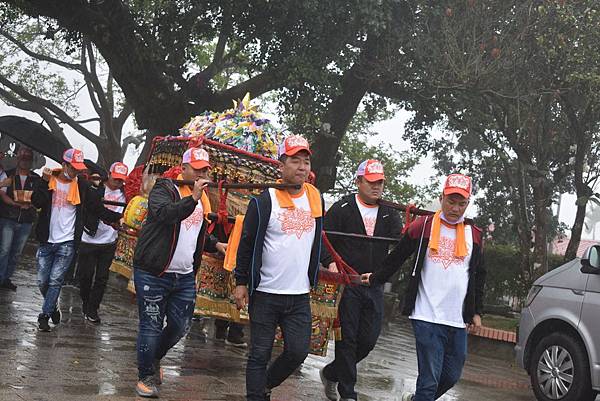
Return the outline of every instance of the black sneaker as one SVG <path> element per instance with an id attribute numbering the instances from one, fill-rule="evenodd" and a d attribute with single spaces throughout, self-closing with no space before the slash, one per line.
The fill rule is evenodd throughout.
<path id="1" fill-rule="evenodd" d="M 62 314 L 59 308 L 57 306 L 53 312 L 52 312 L 50 316 L 53 324 L 56 325 L 57 325 L 61 322 Z"/>
<path id="2" fill-rule="evenodd" d="M 38 330 L 44 332 L 49 332 L 51 331 L 51 327 L 49 325 L 49 316 L 44 314 L 40 314 L 38 317 Z"/>
<path id="3" fill-rule="evenodd" d="M 227 337 L 227 328 L 222 328 L 218 327 L 215 331 L 215 339 L 220 341 L 224 341 Z"/>
<path id="4" fill-rule="evenodd" d="M 247 344 L 243 339 L 242 337 L 227 337 L 229 338 L 225 339 L 225 344 L 239 348 L 247 348 Z"/>
<path id="5" fill-rule="evenodd" d="M 17 288 L 17 286 L 16 285 L 12 283 L 10 279 L 8 279 L 2 283 L 2 288 L 8 289 L 13 291 L 16 292 Z"/>
<path id="6" fill-rule="evenodd" d="M 100 324 L 101 322 L 101 320 L 99 316 L 98 315 L 97 311 L 93 310 L 86 312 L 85 318 L 92 323 L 96 324 Z"/>
<path id="7" fill-rule="evenodd" d="M 153 363 L 154 373 L 154 380 L 156 384 L 157 385 L 161 385 L 163 381 L 164 372 L 160 365 L 161 360 L 155 359 Z"/>
<path id="8" fill-rule="evenodd" d="M 265 401 L 271 401 L 271 396 L 272 390 L 270 389 L 265 389 L 265 392 L 264 397 Z"/>

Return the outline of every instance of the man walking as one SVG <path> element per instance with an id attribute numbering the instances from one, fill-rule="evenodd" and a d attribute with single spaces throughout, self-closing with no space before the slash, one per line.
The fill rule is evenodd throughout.
<path id="1" fill-rule="evenodd" d="M 38 284 L 44 299 L 42 311 L 38 318 L 38 327 L 40 331 L 50 331 L 49 319 L 56 325 L 60 323 L 61 313 L 57 305 L 65 274 L 71 263 L 81 240 L 84 222 L 84 211 L 98 215 L 103 220 L 107 222 L 117 222 L 120 218 L 120 214 L 105 209 L 96 193 L 90 190 L 90 184 L 86 181 L 77 177 L 77 173 L 86 169 L 82 151 L 75 149 L 69 149 L 64 152 L 63 157 L 62 169 L 55 175 L 46 170 L 43 179 L 39 181 L 32 195 L 32 202 L 35 207 L 41 209 L 36 231 L 36 236 L 40 244 L 37 254 L 38 268 Z"/>
<path id="2" fill-rule="evenodd" d="M 249 303 L 251 341 L 246 372 L 247 401 L 270 401 L 271 389 L 279 385 L 297 368 L 301 365 L 308 354 L 312 321 L 309 296 L 310 287 L 317 284 L 321 242 L 323 203 L 319 190 L 306 182 L 311 168 L 311 153 L 307 140 L 299 136 L 289 136 L 279 147 L 279 157 L 283 183 L 299 185 L 299 189 L 292 188 L 285 190 L 269 189 L 251 200 L 245 217 L 242 235 L 238 250 L 235 272 L 236 284 L 234 294 L 238 308 L 242 308 Z M 268 368 L 277 326 L 281 327 L 284 339 L 284 351 Z"/>
<path id="3" fill-rule="evenodd" d="M 383 317 L 383 284 L 369 286 L 346 286 L 339 304 L 338 312 L 343 338 L 335 344 L 335 359 L 321 370 L 320 374 L 327 398 L 334 401 L 338 400 L 337 390 L 342 401 L 357 400 L 357 394 L 354 388 L 357 378 L 356 364 L 364 359 L 374 347 L 380 334 Z M 400 238 L 402 227 L 399 215 L 395 210 L 377 203 L 383 193 L 385 176 L 383 166 L 378 160 L 366 160 L 359 165 L 356 174 L 357 193 L 346 196 L 331 206 L 325 217 L 325 230 L 382 237 Z M 359 273 L 376 272 L 388 254 L 391 242 L 375 242 L 342 237 L 330 236 L 330 242 L 343 259 Z M 329 265 L 333 260 L 327 256 L 322 259 L 325 266 Z"/>
<path id="4" fill-rule="evenodd" d="M 84 230 L 81 246 L 79 248 L 77 269 L 79 280 L 80 295 L 82 300 L 82 309 L 85 319 L 95 324 L 100 324 L 101 320 L 98 314 L 98 310 L 103 297 L 109 276 L 109 271 L 116 248 L 118 232 L 114 227 L 105 223 L 96 214 L 86 212 Z M 104 185 L 100 183 L 97 187 L 93 187 L 99 197 L 109 201 L 125 203 L 124 184 L 129 170 L 125 164 L 117 162 L 112 164 L 109 170 L 109 176 Z M 122 215 L 123 206 L 105 205 L 104 207 Z"/>
<path id="5" fill-rule="evenodd" d="M 35 221 L 37 212 L 31 204 L 31 195 L 35 186 L 40 178 L 31 168 L 33 159 L 33 153 L 31 149 L 21 146 L 17 153 L 17 168 L 8 172 L 8 177 L 11 181 L 10 185 L 6 188 L 6 192 L 0 190 L 0 197 L 5 204 L 0 209 L 0 288 L 16 291 L 17 287 L 10 279 L 14 272 L 20 256 L 31 231 L 33 222 Z"/>
<path id="6" fill-rule="evenodd" d="M 461 174 L 451 174 L 446 179 L 441 198 L 441 208 L 433 216 L 421 217 L 412 223 L 399 244 L 384 261 L 381 269 L 361 275 L 363 283 L 374 286 L 383 284 L 412 254 L 417 253 L 406 295 L 403 312 L 410 317 L 415 335 L 418 364 L 418 373 L 416 393 L 403 393 L 402 401 L 432 401 L 439 398 L 455 385 L 461 376 L 467 353 L 467 325 L 481 326 L 481 319 L 486 271 L 483 264 L 483 248 L 481 231 L 463 218 L 471 197 L 471 178 Z"/>
<path id="7" fill-rule="evenodd" d="M 135 393 L 143 397 L 156 398 L 159 394 L 158 386 L 162 383 L 161 359 L 189 330 L 193 315 L 196 297 L 196 272 L 200 265 L 203 250 L 225 253 L 226 245 L 211 237 L 205 243 L 205 233 L 208 224 L 204 216 L 210 212 L 210 204 L 204 190 L 207 183 L 210 165 L 208 153 L 202 148 L 191 148 L 184 153 L 182 161 L 182 173 L 180 179 L 194 181 L 193 188 L 186 185 L 175 185 L 172 180 L 158 179 L 149 196 L 147 220 L 141 230 L 134 255 L 134 279 L 139 315 L 139 329 L 137 342 L 138 380 Z M 167 324 L 163 327 L 165 319 Z"/>

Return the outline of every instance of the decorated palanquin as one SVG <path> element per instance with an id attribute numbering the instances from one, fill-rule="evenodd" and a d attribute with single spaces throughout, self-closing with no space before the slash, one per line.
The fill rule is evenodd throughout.
<path id="1" fill-rule="evenodd" d="M 181 129 L 179 136 L 158 137 L 154 139 L 149 159 L 145 165 L 136 167 L 130 175 L 126 185 L 128 204 L 124 216 L 125 229 L 120 232 L 115 256 L 111 269 L 129 279 L 128 289 L 133 292 L 134 288 L 131 278 L 133 255 L 138 235 L 147 213 L 147 197 L 156 179 L 160 177 L 176 178 L 183 153 L 190 147 L 203 147 L 209 154 L 212 168 L 210 174 L 214 183 L 273 183 L 279 178 L 279 168 L 276 160 L 278 143 L 284 138 L 255 107 L 250 105 L 247 97 L 232 109 L 222 113 L 208 113 L 195 117 Z M 237 322 L 247 323 L 249 318 L 247 309 L 238 311 L 232 296 L 235 283 L 233 272 L 225 269 L 221 255 L 205 254 L 197 275 L 197 287 L 196 314 Z M 313 316 L 313 323 L 311 343 L 311 354 L 326 355 L 329 337 L 332 333 L 337 313 L 337 306 L 344 287 L 333 280 L 320 280 L 319 285 L 311 291 L 311 305 Z M 208 189 L 213 221 L 208 231 L 228 235 L 232 228 L 231 217 L 244 214 L 251 197 L 260 193 L 261 189 L 223 189 L 219 187 Z M 275 342 L 281 342 L 281 335 L 279 331 Z"/>

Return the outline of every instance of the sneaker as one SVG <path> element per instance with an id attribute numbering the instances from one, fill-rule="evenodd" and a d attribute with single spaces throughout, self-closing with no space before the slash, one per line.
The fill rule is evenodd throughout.
<path id="1" fill-rule="evenodd" d="M 38 317 L 38 330 L 44 332 L 49 332 L 51 331 L 51 327 L 49 325 L 49 316 L 44 314 L 40 314 Z"/>
<path id="2" fill-rule="evenodd" d="M 403 392 L 401 399 L 401 401 L 412 401 L 414 398 L 414 393 L 408 392 Z"/>
<path id="3" fill-rule="evenodd" d="M 53 312 L 52 312 L 50 316 L 53 324 L 56 325 L 57 325 L 61 322 L 62 314 L 59 308 L 57 306 Z"/>
<path id="4" fill-rule="evenodd" d="M 10 279 L 6 279 L 0 286 L 0 288 L 2 288 L 14 291 L 15 293 L 17 289 L 17 287 L 16 285 L 12 283 Z"/>
<path id="5" fill-rule="evenodd" d="M 148 376 L 137 382 L 136 387 L 136 394 L 141 397 L 150 398 L 159 398 L 159 391 L 156 385 L 154 376 Z"/>
<path id="6" fill-rule="evenodd" d="M 239 348 L 247 348 L 247 343 L 240 337 L 232 337 L 230 338 L 226 338 L 225 340 L 225 344 L 228 345 Z"/>
<path id="7" fill-rule="evenodd" d="M 267 388 L 266 390 L 265 388 L 264 400 L 267 401 L 271 401 L 271 396 L 272 390 Z"/>
<path id="8" fill-rule="evenodd" d="M 324 368 L 321 368 L 319 371 L 320 378 L 323 384 L 324 388 L 324 392 L 326 396 L 329 400 L 336 401 L 337 401 L 338 397 L 337 390 L 337 382 L 332 381 L 326 378 L 324 374 Z"/>
<path id="9" fill-rule="evenodd" d="M 101 322 L 101 320 L 99 316 L 98 315 L 97 311 L 91 310 L 93 311 L 88 311 L 85 315 L 85 319 L 92 323 L 96 324 L 100 324 Z"/>
<path id="10" fill-rule="evenodd" d="M 215 339 L 221 341 L 222 341 L 226 340 L 227 336 L 227 328 L 222 328 L 218 327 L 220 328 L 216 328 L 215 333 Z"/>
<path id="11" fill-rule="evenodd" d="M 160 365 L 160 360 L 156 359 L 153 364 L 154 368 L 154 376 L 155 382 L 157 385 L 161 385 L 163 381 L 164 373 L 163 369 Z"/>

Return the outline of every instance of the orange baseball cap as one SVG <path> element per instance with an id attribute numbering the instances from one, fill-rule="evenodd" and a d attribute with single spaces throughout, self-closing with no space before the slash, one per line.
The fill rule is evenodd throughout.
<path id="1" fill-rule="evenodd" d="M 381 162 L 373 159 L 369 159 L 362 162 L 359 166 L 356 173 L 356 177 L 363 176 L 368 182 L 373 182 L 385 179 L 384 168 Z"/>
<path id="2" fill-rule="evenodd" d="M 455 193 L 460 195 L 467 199 L 470 198 L 472 190 L 472 182 L 471 177 L 461 174 L 450 174 L 446 179 L 444 186 L 443 193 L 445 195 L 455 194 Z"/>
<path id="3" fill-rule="evenodd" d="M 109 170 L 112 178 L 117 179 L 126 180 L 127 178 L 128 172 L 128 168 L 124 163 L 118 162 L 114 162 L 111 166 Z"/>
<path id="4" fill-rule="evenodd" d="M 278 147 L 278 157 L 281 157 L 283 155 L 292 156 L 300 151 L 305 150 L 312 156 L 312 152 L 310 149 L 308 141 L 304 137 L 297 135 L 291 135 L 286 138 Z"/>
<path id="5" fill-rule="evenodd" d="M 197 169 L 210 168 L 209 159 L 209 155 L 207 151 L 201 148 L 189 148 L 183 155 L 182 164 L 191 164 L 192 168 Z"/>
<path id="6" fill-rule="evenodd" d="M 63 160 L 68 163 L 72 165 L 76 170 L 86 170 L 87 166 L 84 163 L 84 156 L 82 150 L 71 148 L 66 150 L 63 154 Z"/>

